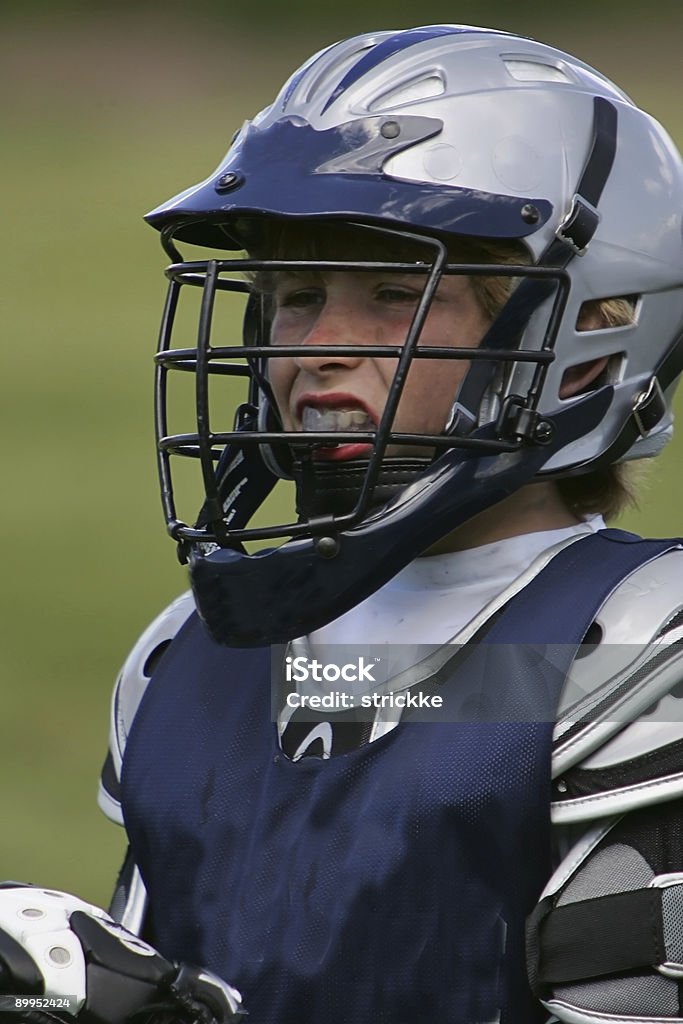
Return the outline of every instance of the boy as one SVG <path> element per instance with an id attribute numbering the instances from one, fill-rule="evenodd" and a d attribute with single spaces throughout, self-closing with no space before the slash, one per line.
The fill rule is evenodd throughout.
<path id="1" fill-rule="evenodd" d="M 657 453 L 670 434 L 669 394 L 680 368 L 683 319 L 683 165 L 664 131 L 596 71 L 548 46 L 494 31 L 457 26 L 430 26 L 347 39 L 315 56 L 291 77 L 273 104 L 241 130 L 216 174 L 148 215 L 174 262 L 158 358 L 157 426 L 162 493 L 168 528 L 189 564 L 194 596 L 180 599 L 142 637 L 124 668 L 115 699 L 111 752 L 103 774 L 102 807 L 127 828 L 132 849 L 115 898 L 114 917 L 151 940 L 165 959 L 157 987 L 223 1020 L 238 1007 L 233 991 L 212 1005 L 202 975 L 172 972 L 177 961 L 197 964 L 238 985 L 250 1014 L 263 1023 L 544 1020 L 543 1001 L 560 1020 L 679 1018 L 676 889 L 681 860 L 676 798 L 683 784 L 673 688 L 682 676 L 675 645 L 681 605 L 679 544 L 603 530 L 629 493 L 622 461 Z M 172 460 L 177 454 L 199 459 L 206 498 L 195 526 L 177 517 Z M 295 481 L 297 519 L 274 526 L 254 526 L 251 519 L 279 477 Z M 601 819 L 552 876 L 550 798 L 561 826 Z M 175 433 L 171 370 L 196 376 L 197 429 Z M 202 290 L 197 348 L 174 348 L 176 311 L 198 285 Z M 236 295 L 246 295 L 244 346 L 227 345 L 220 307 Z M 246 375 L 250 393 L 232 428 L 219 386 Z M 185 242 L 220 250 L 217 259 L 185 264 L 176 246 Z M 364 651 L 392 662 L 378 687 Z M 247 555 L 242 543 L 278 538 L 287 543 Z M 557 861 L 573 839 L 565 826 L 553 845 Z M 302 667 L 302 686 L 289 686 L 291 667 Z"/>

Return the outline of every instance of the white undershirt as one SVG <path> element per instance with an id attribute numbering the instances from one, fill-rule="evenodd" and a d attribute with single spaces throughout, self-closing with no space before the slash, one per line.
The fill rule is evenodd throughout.
<path id="1" fill-rule="evenodd" d="M 599 516 L 571 527 L 525 534 L 462 551 L 417 558 L 375 593 L 338 619 L 310 635 L 312 649 L 324 644 L 413 644 L 440 645 L 449 640 L 505 588 L 527 569 L 533 560 L 550 547 L 573 536 L 595 532 L 606 526 Z"/>

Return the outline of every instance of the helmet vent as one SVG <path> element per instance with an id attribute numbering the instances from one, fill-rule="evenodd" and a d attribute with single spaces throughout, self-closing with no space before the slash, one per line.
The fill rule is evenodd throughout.
<path id="1" fill-rule="evenodd" d="M 368 109 L 372 112 L 380 112 L 422 100 L 443 95 L 445 91 L 445 82 L 443 76 L 437 72 L 433 72 L 423 75 L 408 82 L 404 82 L 399 86 L 385 92 L 370 103 Z"/>
<path id="2" fill-rule="evenodd" d="M 307 92 L 305 99 L 306 103 L 313 101 L 322 94 L 327 95 L 331 85 L 343 79 L 344 75 L 351 67 L 357 63 L 360 57 L 374 46 L 374 42 L 354 50 L 350 53 L 345 52 L 335 61 L 327 64 L 323 71 L 315 77 Z"/>
<path id="3" fill-rule="evenodd" d="M 531 60 L 504 57 L 503 62 L 509 74 L 518 81 L 533 82 L 552 82 L 572 84 L 573 80 L 563 69 L 558 66 Z"/>

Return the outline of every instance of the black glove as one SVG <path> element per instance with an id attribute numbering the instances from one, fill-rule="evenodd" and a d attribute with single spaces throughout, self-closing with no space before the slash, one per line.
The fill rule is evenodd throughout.
<path id="1" fill-rule="evenodd" d="M 11 883 L 0 886 L 0 994 L 0 1008 L 20 1012 L 20 1016 L 13 1015 L 13 1024 L 23 1020 L 45 1023 L 45 1018 L 78 1018 L 79 1024 L 123 1024 L 130 1021 L 148 1022 L 156 1018 L 187 1024 L 233 1024 L 244 1015 L 239 992 L 210 972 L 167 960 L 147 943 L 113 922 L 107 913 L 70 895 Z"/>

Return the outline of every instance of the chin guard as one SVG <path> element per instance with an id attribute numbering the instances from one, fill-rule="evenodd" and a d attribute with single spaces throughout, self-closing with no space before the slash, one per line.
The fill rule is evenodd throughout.
<path id="1" fill-rule="evenodd" d="M 339 532 L 333 515 L 320 517 L 313 539 L 295 539 L 276 549 L 248 555 L 227 548 L 204 553 L 194 547 L 190 555 L 190 576 L 199 614 L 216 642 L 230 646 L 257 646 L 272 643 L 284 643 L 329 623 L 369 596 L 435 542 L 477 514 L 505 499 L 531 480 L 555 451 L 577 435 L 577 422 L 598 424 L 612 401 L 613 389 L 607 386 L 580 399 L 548 421 L 548 443 L 525 446 L 511 452 L 482 457 L 480 449 L 453 449 L 440 458 L 392 503 L 382 509 L 382 517 L 370 516 L 356 528 Z M 484 427 L 472 434 L 473 441 L 486 441 L 492 428 Z"/>
<path id="2" fill-rule="evenodd" d="M 349 514 L 353 512 L 371 464 L 368 459 L 356 459 L 343 464 L 319 462 L 309 458 L 305 463 L 295 464 L 294 472 L 296 484 L 296 512 L 303 520 L 333 514 Z M 389 457 L 383 460 L 371 497 L 371 508 L 376 509 L 388 503 L 399 494 L 403 488 L 413 483 L 421 472 L 432 463 L 428 458 Z"/>

